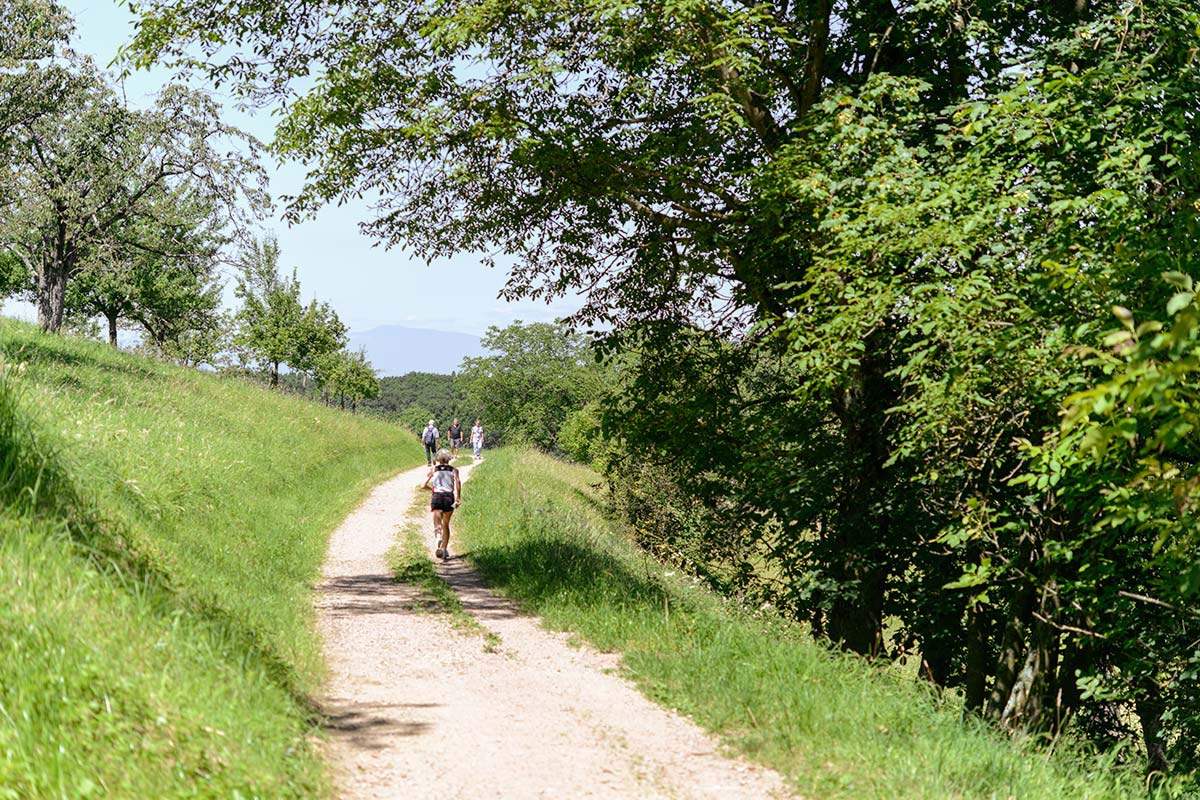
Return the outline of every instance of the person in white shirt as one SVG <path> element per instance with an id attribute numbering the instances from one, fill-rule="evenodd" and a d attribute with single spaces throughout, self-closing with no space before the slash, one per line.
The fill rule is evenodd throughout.
<path id="1" fill-rule="evenodd" d="M 477 418 L 471 430 L 471 441 L 473 448 L 473 455 L 476 460 L 480 459 L 484 438 L 484 433 L 481 420 Z"/>
<path id="2" fill-rule="evenodd" d="M 458 469 L 449 465 L 453 455 L 448 450 L 440 449 L 435 456 L 436 465 L 432 466 L 422 487 L 431 491 L 431 512 L 435 534 L 438 538 L 436 557 L 449 560 L 450 520 L 454 510 L 461 505 L 461 481 Z"/>

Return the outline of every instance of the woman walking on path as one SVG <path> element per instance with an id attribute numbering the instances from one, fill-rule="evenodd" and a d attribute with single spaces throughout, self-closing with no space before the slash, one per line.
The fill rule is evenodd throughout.
<path id="1" fill-rule="evenodd" d="M 463 441 L 462 427 L 460 426 L 458 418 L 454 418 L 453 422 L 448 431 L 451 453 L 453 458 L 457 459 L 459 449 L 462 445 Z"/>
<path id="2" fill-rule="evenodd" d="M 478 460 L 481 456 L 481 451 L 483 446 L 484 434 L 480 419 L 477 418 L 471 430 L 471 440 L 473 448 L 474 459 Z"/>
<path id="3" fill-rule="evenodd" d="M 430 470 L 422 488 L 432 491 L 431 512 L 435 534 L 439 537 L 436 553 L 437 558 L 449 559 L 450 519 L 454 511 L 461 503 L 461 481 L 458 469 L 449 465 L 453 455 L 447 450 L 443 448 L 437 452 L 435 459 L 436 463 Z"/>
<path id="4" fill-rule="evenodd" d="M 427 465 L 432 466 L 435 453 L 438 447 L 439 433 L 434 420 L 430 419 L 426 427 L 421 434 L 421 440 L 424 447 L 427 460 Z"/>

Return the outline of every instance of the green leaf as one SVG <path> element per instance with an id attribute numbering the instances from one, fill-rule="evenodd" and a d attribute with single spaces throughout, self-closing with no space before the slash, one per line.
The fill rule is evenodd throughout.
<path id="1" fill-rule="evenodd" d="M 1181 292 L 1174 295 L 1167 304 L 1167 314 L 1173 316 L 1193 302 L 1194 295 L 1191 291 Z"/>
<path id="2" fill-rule="evenodd" d="M 1187 274 L 1177 271 L 1169 271 L 1162 274 L 1162 278 L 1168 283 L 1183 291 L 1191 292 L 1193 289 L 1193 279 Z"/>

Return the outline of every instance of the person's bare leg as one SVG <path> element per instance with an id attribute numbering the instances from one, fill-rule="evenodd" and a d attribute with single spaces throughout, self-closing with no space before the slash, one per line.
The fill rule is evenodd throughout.
<path id="1" fill-rule="evenodd" d="M 437 555 L 440 557 L 445 546 L 441 543 L 444 537 L 443 528 L 443 511 L 435 509 L 431 511 L 434 532 L 439 542 L 437 549 Z"/>
<path id="2" fill-rule="evenodd" d="M 442 536 L 439 547 L 446 557 L 449 558 L 448 545 L 450 537 L 450 519 L 452 515 L 453 511 L 444 511 L 441 516 L 442 522 Z"/>

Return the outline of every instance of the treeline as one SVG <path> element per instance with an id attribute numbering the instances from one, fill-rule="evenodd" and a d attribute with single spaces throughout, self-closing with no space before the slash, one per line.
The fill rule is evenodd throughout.
<path id="1" fill-rule="evenodd" d="M 392 2 L 331 20 L 312 10 L 253 0 L 216 13 L 205 0 L 148 0 L 134 49 L 142 58 L 184 62 L 251 93 L 303 93 L 279 124 L 279 146 L 314 165 L 296 212 L 366 193 L 379 197 L 378 238 L 432 255 L 458 250 L 511 253 L 509 296 L 581 296 L 573 325 L 598 331 L 594 349 L 609 364 L 596 407 L 605 467 L 641 539 L 736 594 L 776 605 L 837 645 L 876 659 L 916 659 L 924 680 L 962 694 L 967 710 L 1007 730 L 1057 737 L 1065 731 L 1145 764 L 1153 786 L 1192 781 L 1200 764 L 1200 444 L 1200 309 L 1193 284 L 1200 250 L 1200 61 L 1195 54 L 1200 12 L 1193 0 L 1057 2 L 687 2 L 582 0 L 502 14 L 487 3 Z M 553 388 L 540 398 L 514 381 L 515 429 L 545 437 L 571 403 Z M 280 81 L 321 63 L 320 82 Z"/>
<path id="2" fill-rule="evenodd" d="M 73 330 L 94 336 L 102 331 L 116 348 L 119 330 L 135 330 L 145 350 L 188 366 L 206 365 L 244 371 L 253 366 L 277 386 L 281 366 L 315 382 L 326 401 L 352 407 L 379 392 L 376 377 L 362 353 L 347 352 L 346 328 L 326 303 L 301 304 L 299 281 L 279 274 L 277 243 L 254 235 L 254 226 L 270 206 L 258 141 L 221 121 L 221 108 L 207 95 L 180 85 L 166 85 L 150 109 L 131 109 L 112 80 L 89 59 L 70 50 L 71 19 L 61 8 L 45 0 L 21 0 L 0 5 L 0 160 L 0 300 L 15 296 L 33 301 L 43 331 Z M 232 315 L 222 311 L 223 269 L 232 264 L 237 270 L 236 293 L 241 305 Z"/>
<path id="3" fill-rule="evenodd" d="M 402 376 L 381 378 L 379 397 L 364 402 L 363 407 L 394 419 L 415 432 L 420 431 L 431 418 L 444 430 L 457 417 L 467 429 L 477 417 L 483 422 L 488 447 L 503 445 L 532 445 L 551 452 L 565 453 L 568 449 L 562 437 L 564 425 L 573 430 L 579 427 L 574 411 L 597 397 L 606 372 L 600 367 L 588 340 L 560 323 L 523 323 L 519 321 L 505 328 L 490 327 L 480 341 L 490 355 L 465 358 L 454 375 L 414 372 Z"/>
<path id="4" fill-rule="evenodd" d="M 455 417 L 463 420 L 464 427 L 469 427 L 474 418 L 468 411 L 462 389 L 454 375 L 418 372 L 411 372 L 401 376 L 388 376 L 380 379 L 379 395 L 363 402 L 363 407 L 378 415 L 394 420 L 414 433 L 421 431 L 429 419 L 433 419 L 444 430 Z"/>

